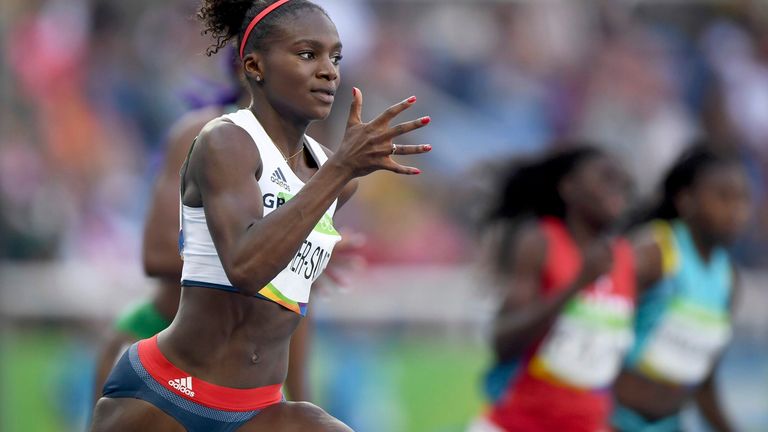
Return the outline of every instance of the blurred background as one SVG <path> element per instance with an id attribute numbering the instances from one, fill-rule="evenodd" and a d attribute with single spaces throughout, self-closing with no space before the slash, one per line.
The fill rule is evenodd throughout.
<path id="1" fill-rule="evenodd" d="M 415 93 L 420 100 L 406 116 L 432 115 L 433 125 L 408 137 L 414 143 L 432 143 L 435 151 L 411 162 L 425 172 L 415 179 L 380 172 L 365 178 L 355 199 L 339 214 L 339 227 L 367 234 L 365 269 L 350 275 L 345 287 L 323 286 L 312 303 L 315 324 L 311 362 L 314 401 L 359 431 L 460 431 L 483 408 L 482 375 L 492 359 L 485 339 L 496 302 L 477 262 L 476 216 L 489 200 L 488 160 L 546 151 L 560 137 L 588 138 L 616 153 L 633 176 L 637 199 L 648 197 L 665 168 L 693 138 L 707 132 L 737 148 L 750 172 L 757 207 L 749 231 L 733 250 L 745 272 L 745 293 L 736 316 L 736 334 L 718 375 L 726 408 L 742 431 L 768 431 L 768 182 L 768 1 L 560 0 L 537 1 L 431 0 L 320 0 L 336 23 L 344 45 L 342 89 L 330 119 L 311 128 L 314 136 L 332 148 L 340 143 L 353 84 L 365 93 L 364 117 L 369 119 L 388 106 Z M 194 17 L 197 0 L 2 0 L 0 10 L 0 431 L 82 431 L 90 414 L 94 361 L 103 337 L 119 310 L 148 296 L 154 282 L 144 278 L 140 263 L 141 234 L 151 186 L 164 157 L 165 137 L 171 122 L 228 86 L 226 56 L 205 57 L 208 41 Z M 690 430 L 704 430 L 693 411 L 685 415 Z"/>

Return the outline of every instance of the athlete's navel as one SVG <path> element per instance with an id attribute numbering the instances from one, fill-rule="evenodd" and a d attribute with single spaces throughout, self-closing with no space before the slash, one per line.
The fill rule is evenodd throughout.
<path id="1" fill-rule="evenodd" d="M 255 351 L 252 354 L 251 359 L 251 363 L 256 364 L 260 363 L 262 359 L 259 353 Z"/>

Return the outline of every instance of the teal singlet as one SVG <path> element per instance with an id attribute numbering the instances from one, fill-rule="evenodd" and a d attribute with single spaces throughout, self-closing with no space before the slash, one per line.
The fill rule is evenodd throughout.
<path id="1" fill-rule="evenodd" d="M 635 328 L 636 336 L 634 345 L 630 351 L 626 363 L 629 368 L 655 380 L 680 385 L 696 386 L 706 378 L 718 357 L 730 339 L 731 333 L 730 307 L 733 284 L 732 268 L 727 251 L 723 248 L 714 248 L 708 262 L 703 259 L 696 248 L 688 227 L 680 220 L 651 222 L 654 235 L 661 249 L 664 272 L 662 279 L 640 296 L 637 306 Z"/>

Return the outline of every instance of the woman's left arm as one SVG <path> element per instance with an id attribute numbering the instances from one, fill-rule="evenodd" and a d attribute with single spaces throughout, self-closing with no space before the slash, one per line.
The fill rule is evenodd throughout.
<path id="1" fill-rule="evenodd" d="M 698 390 L 696 396 L 696 400 L 699 410 L 702 415 L 713 429 L 719 432 L 731 432 L 736 430 L 728 419 L 718 399 L 718 391 L 715 376 L 716 367 L 714 367 L 710 374 Z"/>
<path id="2" fill-rule="evenodd" d="M 715 373 L 721 362 L 718 360 L 707 378 L 697 391 L 696 398 L 697 404 L 701 413 L 710 425 L 716 430 L 720 432 L 730 432 L 736 430 L 725 414 L 718 397 L 718 387 L 716 382 Z M 732 291 L 730 305 L 731 317 L 735 312 L 737 302 L 740 297 L 741 287 L 740 279 L 738 271 L 734 267 L 732 273 Z"/>

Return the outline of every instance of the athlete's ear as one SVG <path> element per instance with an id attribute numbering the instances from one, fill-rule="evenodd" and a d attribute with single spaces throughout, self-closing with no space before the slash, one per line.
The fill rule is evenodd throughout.
<path id="1" fill-rule="evenodd" d="M 247 79 L 257 82 L 262 82 L 264 79 L 263 60 L 260 54 L 255 52 L 251 52 L 246 55 L 243 59 L 244 73 Z"/>

